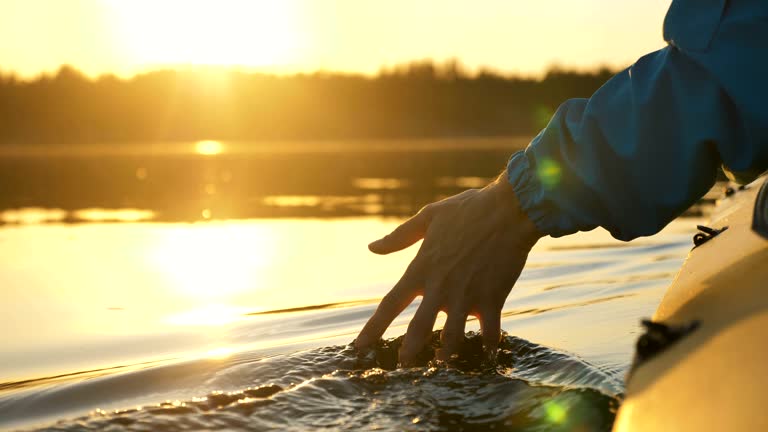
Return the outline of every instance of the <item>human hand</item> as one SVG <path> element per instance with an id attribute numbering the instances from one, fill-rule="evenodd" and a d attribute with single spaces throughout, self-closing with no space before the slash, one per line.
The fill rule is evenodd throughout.
<path id="1" fill-rule="evenodd" d="M 520 208 L 512 187 L 503 175 L 483 189 L 472 189 L 427 206 L 388 235 L 370 244 L 369 249 L 376 254 L 387 254 L 404 249 L 423 238 L 423 244 L 399 281 L 383 299 L 356 339 L 355 344 L 359 350 L 375 344 L 394 319 L 418 296 L 424 297 L 409 325 L 399 354 L 401 363 L 408 365 L 428 341 L 439 310 L 447 312 L 447 319 L 441 334 L 442 349 L 438 352 L 438 359 L 446 360 L 457 351 L 463 339 L 466 320 L 470 314 L 479 319 L 486 351 L 494 355 L 499 342 L 501 311 L 505 300 L 523 268 L 529 251 L 542 235 Z"/>

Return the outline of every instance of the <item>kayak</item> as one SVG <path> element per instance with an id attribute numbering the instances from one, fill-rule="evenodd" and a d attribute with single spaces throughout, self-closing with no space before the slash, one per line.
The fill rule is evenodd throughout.
<path id="1" fill-rule="evenodd" d="M 728 196 L 719 203 L 708 226 L 701 226 L 693 248 L 662 300 L 650 322 L 645 322 L 646 331 L 638 341 L 635 359 L 627 379 L 625 399 L 617 415 L 614 432 L 650 431 L 768 431 L 768 392 L 768 250 L 768 183 L 764 177 L 744 187 L 730 190 Z"/>

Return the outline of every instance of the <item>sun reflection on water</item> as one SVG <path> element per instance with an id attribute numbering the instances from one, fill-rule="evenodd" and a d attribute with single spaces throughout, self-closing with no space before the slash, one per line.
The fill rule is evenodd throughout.
<path id="1" fill-rule="evenodd" d="M 167 318 L 166 322 L 172 325 L 187 326 L 220 326 L 230 324 L 240 320 L 244 319 L 244 315 L 248 310 L 227 305 L 219 304 L 213 304 L 175 314 Z"/>
<path id="2" fill-rule="evenodd" d="M 230 357 L 234 353 L 234 349 L 229 347 L 218 347 L 220 348 L 213 349 L 205 353 L 205 357 L 211 359 L 224 359 Z"/>
<path id="3" fill-rule="evenodd" d="M 258 289 L 263 281 L 260 277 L 261 271 L 271 264 L 277 246 L 274 234 L 266 227 L 262 227 L 245 229 L 237 224 L 212 223 L 204 225 L 176 226 L 165 231 L 164 235 L 149 254 L 150 263 L 165 277 L 175 291 L 184 296 L 207 300 L 214 299 L 221 299 L 250 290 Z"/>
<path id="4" fill-rule="evenodd" d="M 199 154 L 208 156 L 221 154 L 223 150 L 223 146 L 221 142 L 217 141 L 209 140 L 203 140 L 195 143 L 195 151 Z"/>
<path id="5" fill-rule="evenodd" d="M 128 222 L 135 222 L 151 220 L 157 216 L 153 210 L 131 209 L 114 209 L 92 208 L 74 210 L 73 215 L 75 219 L 87 222 L 105 222 L 109 221 Z"/>

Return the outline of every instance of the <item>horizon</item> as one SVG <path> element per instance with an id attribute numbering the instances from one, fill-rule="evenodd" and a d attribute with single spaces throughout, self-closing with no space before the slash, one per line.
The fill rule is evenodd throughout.
<path id="1" fill-rule="evenodd" d="M 157 70 L 209 67 L 223 68 L 245 72 L 283 75 L 333 73 L 374 76 L 387 68 L 428 59 L 438 64 L 453 60 L 460 62 L 471 75 L 486 70 L 505 76 L 540 78 L 551 68 L 581 71 L 624 68 L 646 53 L 664 46 L 660 27 L 670 0 L 630 0 L 617 5 L 603 0 L 584 0 L 577 2 L 553 0 L 531 4 L 495 1 L 482 7 L 469 7 L 459 2 L 423 2 L 416 5 L 401 1 L 378 4 L 338 0 L 320 5 L 306 0 L 246 2 L 237 0 L 221 2 L 167 0 L 162 2 L 95 0 L 74 0 L 70 2 L 5 0 L 0 5 L 0 73 L 28 80 L 54 73 L 67 64 L 92 79 L 106 74 L 126 78 Z"/>
<path id="2" fill-rule="evenodd" d="M 456 59 L 448 59 L 442 63 L 431 59 L 417 59 L 383 67 L 372 73 L 323 69 L 303 71 L 295 71 L 280 73 L 273 71 L 230 65 L 173 65 L 140 71 L 127 75 L 120 75 L 109 72 L 92 75 L 71 64 L 61 64 L 55 69 L 42 71 L 35 75 L 25 76 L 13 71 L 8 72 L 0 68 L 0 80 L 24 83 L 34 83 L 43 80 L 55 80 L 61 75 L 76 75 L 91 83 L 106 79 L 113 79 L 125 82 L 143 78 L 150 75 L 175 74 L 212 77 L 232 75 L 259 77 L 290 78 L 309 77 L 336 77 L 369 79 L 374 80 L 394 76 L 409 77 L 418 68 L 433 68 L 435 80 L 450 79 L 461 79 L 474 80 L 486 77 L 492 77 L 504 80 L 513 80 L 542 82 L 553 74 L 597 75 L 607 73 L 615 74 L 627 66 L 600 64 L 582 67 L 570 67 L 557 64 L 551 65 L 535 75 L 499 70 L 488 67 L 482 67 L 472 70 Z"/>

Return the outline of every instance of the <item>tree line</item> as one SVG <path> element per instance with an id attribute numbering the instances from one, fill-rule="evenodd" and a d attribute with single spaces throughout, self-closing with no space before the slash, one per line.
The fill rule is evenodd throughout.
<path id="1" fill-rule="evenodd" d="M 12 75 L 0 75 L 0 144 L 105 144 L 118 142 L 175 141 L 208 139 L 231 140 L 299 140 L 529 135 L 541 129 L 559 104 L 571 97 L 588 97 L 615 73 L 605 68 L 588 73 L 555 68 L 539 79 L 503 75 L 487 71 L 471 74 L 454 61 L 441 64 L 422 61 L 382 70 L 375 76 L 322 72 L 309 74 L 279 75 L 206 68 L 152 71 L 124 79 L 109 75 L 91 79 L 70 66 L 63 66 L 55 73 L 24 81 Z"/>

